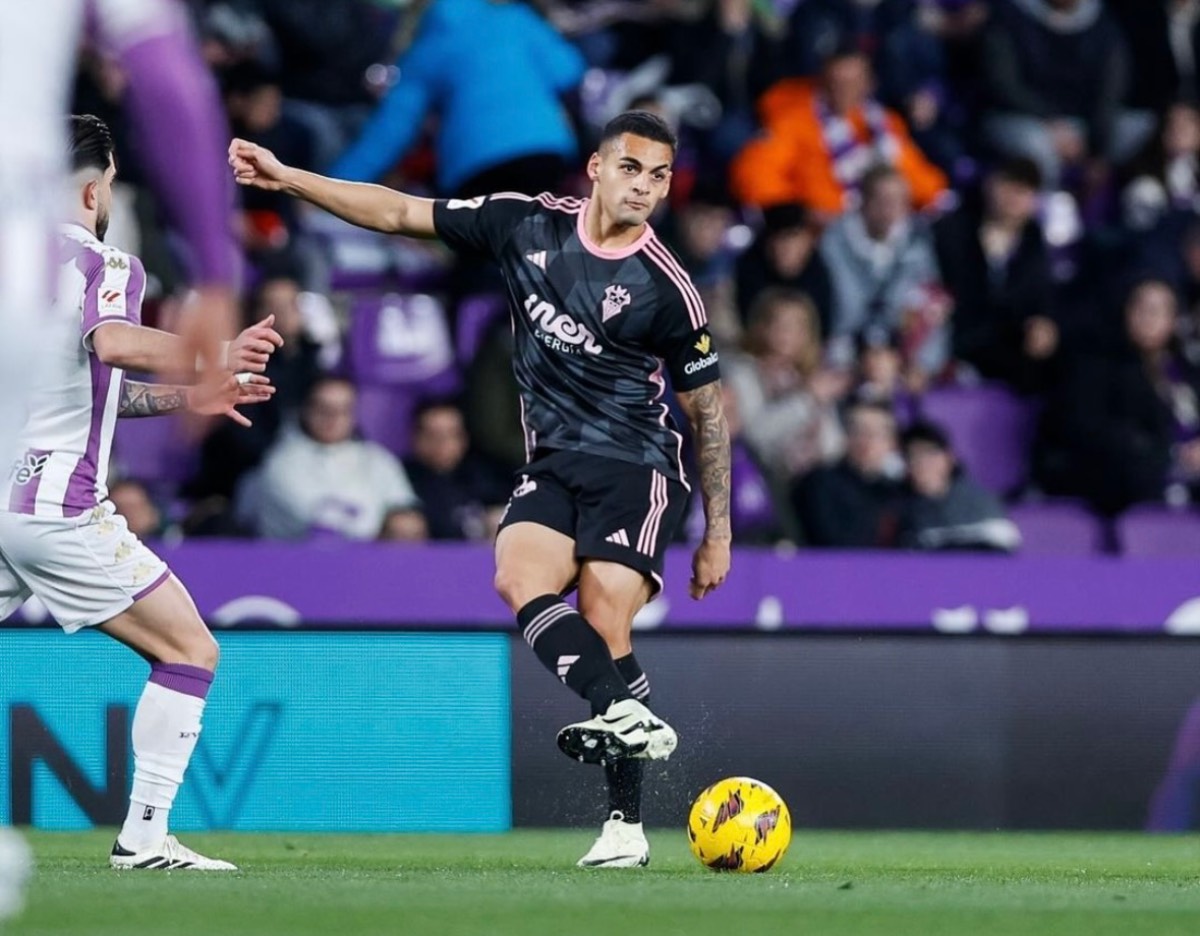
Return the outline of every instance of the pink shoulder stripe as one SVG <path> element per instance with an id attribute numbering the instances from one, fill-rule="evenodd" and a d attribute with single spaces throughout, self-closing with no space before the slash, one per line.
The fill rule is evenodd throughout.
<path id="1" fill-rule="evenodd" d="M 672 281 L 680 291 L 688 310 L 693 329 L 701 329 L 708 323 L 703 303 L 685 271 L 678 265 L 656 237 L 645 244 L 646 253 Z"/>

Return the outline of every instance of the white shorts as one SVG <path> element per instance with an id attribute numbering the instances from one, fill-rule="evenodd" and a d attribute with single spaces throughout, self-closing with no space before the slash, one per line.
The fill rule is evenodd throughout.
<path id="1" fill-rule="evenodd" d="M 0 621 L 13 613 L 32 595 L 36 595 L 67 633 L 106 622 L 124 611 L 167 580 L 171 573 L 165 563 L 129 531 L 125 520 L 109 501 L 76 518 L 45 518 L 0 511 Z"/>

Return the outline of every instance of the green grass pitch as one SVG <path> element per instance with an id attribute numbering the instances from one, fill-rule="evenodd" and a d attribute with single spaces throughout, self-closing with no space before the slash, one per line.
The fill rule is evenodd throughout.
<path id="1" fill-rule="evenodd" d="M 652 834 L 653 863 L 644 871 L 580 871 L 571 866 L 592 840 L 585 832 L 524 831 L 498 836 L 345 836 L 218 834 L 181 836 L 187 844 L 241 864 L 238 875 L 111 872 L 104 863 L 112 832 L 30 834 L 39 867 L 26 913 L 4 936 L 354 936 L 406 934 L 445 936 L 761 936 L 776 934 L 879 936 L 1043 936 L 1164 936 L 1200 934 L 1200 838 L 1070 834 L 846 833 L 798 831 L 786 860 L 766 875 L 717 875 L 698 866 L 687 851 L 682 831 L 660 830 Z"/>

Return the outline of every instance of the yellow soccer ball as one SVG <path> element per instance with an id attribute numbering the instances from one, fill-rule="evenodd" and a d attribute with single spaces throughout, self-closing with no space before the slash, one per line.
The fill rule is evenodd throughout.
<path id="1" fill-rule="evenodd" d="M 774 866 L 787 850 L 791 837 L 791 818 L 786 804 L 770 786 L 750 778 L 735 777 L 722 780 L 705 789 L 695 801 L 690 812 L 688 826 L 689 845 L 696 858 L 708 868 L 720 871 L 763 872 Z"/>

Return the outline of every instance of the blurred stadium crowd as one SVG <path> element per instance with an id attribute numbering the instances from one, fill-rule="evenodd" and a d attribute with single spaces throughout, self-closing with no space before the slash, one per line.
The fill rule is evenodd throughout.
<path id="1" fill-rule="evenodd" d="M 537 0 L 196 0 L 189 4 L 235 133 L 269 147 L 289 164 L 429 195 L 468 196 L 503 190 L 587 194 L 581 167 L 602 123 L 626 108 L 653 109 L 677 128 L 681 143 L 668 209 L 652 223 L 674 245 L 704 296 L 720 350 L 734 441 L 734 527 L 740 543 L 792 542 L 811 547 L 1018 549 L 1023 521 L 1080 552 L 1120 548 L 1102 523 L 1147 502 L 1191 523 L 1200 474 L 1200 0 Z M 247 322 L 272 313 L 288 344 L 267 370 L 280 392 L 248 431 L 224 425 L 199 442 L 168 420 L 127 421 L 118 432 L 115 500 L 140 535 L 255 535 L 278 538 L 487 539 L 523 459 L 506 304 L 494 274 L 439 247 L 361 232 L 273 193 L 245 191 L 238 216 L 245 266 Z M 120 141 L 121 196 L 108 239 L 143 256 L 150 275 L 146 320 L 169 325 L 181 288 L 172 242 L 139 178 L 137 141 L 121 131 L 122 74 L 94 50 L 79 73 L 73 109 L 109 119 Z"/>

